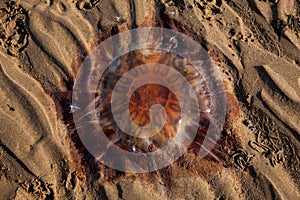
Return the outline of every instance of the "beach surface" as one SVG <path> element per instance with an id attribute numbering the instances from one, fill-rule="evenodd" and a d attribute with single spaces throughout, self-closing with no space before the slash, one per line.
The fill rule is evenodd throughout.
<path id="1" fill-rule="evenodd" d="M 300 2 L 295 0 L 112 0 L 24 0 L 20 1 L 0 1 L 0 193 L 1 199 L 161 199 L 300 199 L 300 29 Z M 73 113 L 71 99 L 73 86 L 82 60 L 90 53 L 97 43 L 117 33 L 135 28 L 157 26 L 157 21 L 178 29 L 199 38 L 214 61 L 225 85 L 227 104 L 227 115 L 222 138 L 228 142 L 221 145 L 224 156 L 224 163 L 207 160 L 195 161 L 193 155 L 188 154 L 175 163 L 153 173 L 138 174 L 118 173 L 105 167 L 95 170 L 83 155 L 70 131 L 69 116 Z"/>

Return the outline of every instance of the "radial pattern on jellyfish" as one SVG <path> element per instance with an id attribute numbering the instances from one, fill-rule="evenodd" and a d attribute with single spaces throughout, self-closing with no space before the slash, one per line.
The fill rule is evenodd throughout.
<path id="1" fill-rule="evenodd" d="M 152 171 L 169 165 L 187 151 L 195 153 L 200 157 L 204 157 L 211 151 L 218 140 L 225 119 L 225 100 L 221 80 L 207 53 L 197 42 L 185 35 L 171 30 L 159 28 L 143 28 L 121 33 L 108 39 L 97 46 L 82 63 L 73 91 L 73 102 L 82 109 L 73 114 L 77 131 L 84 145 L 96 159 L 113 168 L 122 171 L 141 172 Z M 84 96 L 81 91 L 85 91 Z"/>

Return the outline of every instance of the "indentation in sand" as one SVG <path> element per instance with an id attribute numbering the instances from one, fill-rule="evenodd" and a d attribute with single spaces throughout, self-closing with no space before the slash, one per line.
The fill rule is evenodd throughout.
<path id="1" fill-rule="evenodd" d="M 263 89 L 261 93 L 262 98 L 263 100 L 282 121 L 284 122 L 299 133 L 300 133 L 300 129 L 299 125 L 300 117 L 298 114 L 297 116 L 297 111 L 293 110 L 293 108 L 287 107 L 289 106 L 280 101 L 275 98 L 274 97 L 274 96 L 270 94 L 264 89 Z"/>
<path id="2" fill-rule="evenodd" d="M 292 100 L 296 102 L 300 102 L 300 96 L 298 95 L 299 93 L 298 88 L 293 88 L 293 86 L 282 76 L 276 72 L 270 67 L 267 65 L 263 65 L 263 67 L 267 72 L 272 79 L 281 90 L 284 94 L 285 94 Z"/>

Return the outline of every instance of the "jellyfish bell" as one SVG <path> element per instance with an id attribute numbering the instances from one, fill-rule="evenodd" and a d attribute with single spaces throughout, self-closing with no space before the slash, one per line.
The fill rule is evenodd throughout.
<path id="1" fill-rule="evenodd" d="M 74 85 L 73 94 L 73 104 L 81 108 L 80 112 L 74 112 L 73 116 L 79 137 L 87 150 L 97 159 L 107 166 L 120 171 L 137 173 L 153 171 L 170 165 L 186 152 L 190 151 L 202 158 L 211 152 L 218 139 L 224 123 L 226 102 L 221 78 L 213 65 L 208 54 L 196 41 L 185 35 L 173 30 L 161 28 L 140 28 L 120 33 L 107 39 L 98 45 L 87 57 L 82 63 Z M 87 95 L 82 96 L 82 91 L 94 91 Z"/>

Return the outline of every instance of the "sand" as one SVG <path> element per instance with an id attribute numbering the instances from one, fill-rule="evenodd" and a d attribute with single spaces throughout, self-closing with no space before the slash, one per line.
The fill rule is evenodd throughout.
<path id="1" fill-rule="evenodd" d="M 0 160 L 0 199 L 168 199 L 300 199 L 300 67 L 300 34 L 289 23 L 290 16 L 300 16 L 300 2 L 296 0 L 162 0 L 34 0 L 10 1 L 5 0 L 0 2 Z M 216 64 L 226 88 L 227 108 L 227 117 L 220 146 L 223 150 L 222 162 L 207 160 L 199 160 L 188 154 L 170 166 L 152 173 L 138 174 L 119 173 L 102 165 L 93 168 L 95 164 L 85 158 L 85 153 L 80 150 L 69 119 L 73 84 L 81 62 L 97 43 L 116 33 L 135 28 L 153 26 L 157 21 L 197 38 L 203 43 Z"/>

